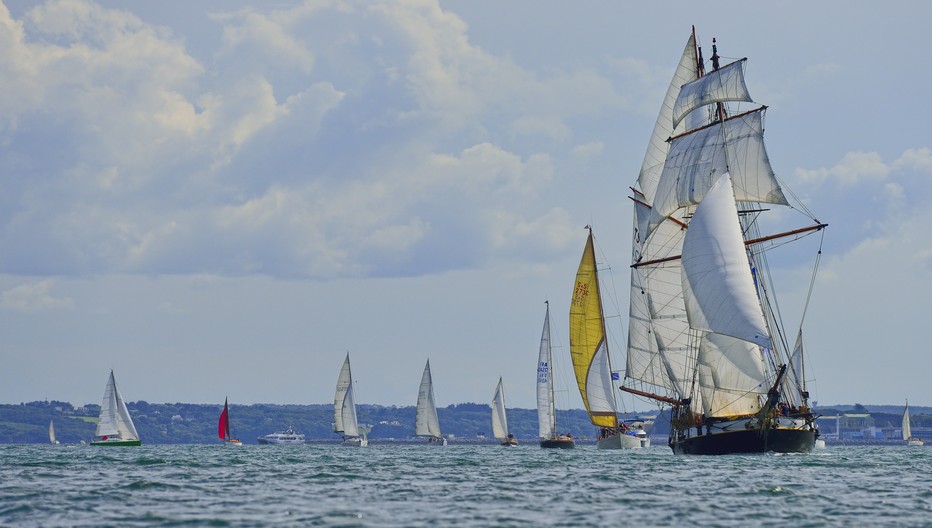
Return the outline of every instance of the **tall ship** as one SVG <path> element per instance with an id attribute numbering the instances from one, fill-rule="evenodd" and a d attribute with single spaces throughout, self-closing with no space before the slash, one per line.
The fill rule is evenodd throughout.
<path id="1" fill-rule="evenodd" d="M 555 412 L 553 371 L 550 322 L 549 301 L 547 301 L 544 323 L 540 342 L 537 369 L 537 398 L 540 448 L 571 449 L 575 447 L 575 441 L 571 436 L 557 433 Z"/>
<path id="2" fill-rule="evenodd" d="M 427 438 L 428 445 L 447 445 L 447 440 L 441 435 L 439 420 L 434 397 L 432 378 L 429 361 L 428 359 L 422 375 L 417 401 L 416 412 L 415 435 Z"/>
<path id="3" fill-rule="evenodd" d="M 570 305 L 569 320 L 570 352 L 579 391 L 592 424 L 599 428 L 597 443 L 598 449 L 640 448 L 642 440 L 622 422 L 618 420 L 616 395 L 613 385 L 611 360 L 608 346 L 592 229 L 588 226 L 588 236 L 578 269 Z"/>
<path id="4" fill-rule="evenodd" d="M 95 433 L 96 440 L 91 442 L 91 445 L 102 446 L 140 446 L 141 442 L 123 398 L 117 386 L 112 369 L 105 388 L 99 418 Z"/>
<path id="5" fill-rule="evenodd" d="M 708 72 L 693 28 L 664 99 L 633 193 L 634 211 L 628 343 L 623 390 L 669 405 L 671 417 L 669 445 L 676 454 L 716 454 L 766 452 L 806 452 L 812 449 L 818 435 L 805 384 L 802 329 L 817 270 L 825 226 L 801 203 L 791 204 L 771 166 L 763 138 L 765 107 L 753 103 L 744 80 L 746 58 L 722 65 L 715 38 Z M 807 294 L 796 332 L 784 323 L 767 259 L 768 252 L 814 234 L 818 240 Z M 780 222 L 792 222 L 793 229 L 778 231 L 773 228 Z"/>
<path id="6" fill-rule="evenodd" d="M 506 446 L 516 446 L 518 443 L 514 435 L 510 433 L 508 429 L 503 382 L 500 376 L 491 404 L 491 415 L 492 433 L 493 437 L 499 440 L 501 445 Z"/>
<path id="7" fill-rule="evenodd" d="M 367 430 L 358 423 L 355 400 L 349 353 L 348 352 L 339 374 L 334 397 L 334 432 L 343 434 L 343 443 L 347 445 L 364 447 L 368 445 Z"/>

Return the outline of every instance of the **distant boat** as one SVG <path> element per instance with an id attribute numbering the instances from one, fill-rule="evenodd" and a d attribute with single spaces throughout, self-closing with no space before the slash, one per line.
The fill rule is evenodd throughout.
<path id="1" fill-rule="evenodd" d="M 93 441 L 90 445 L 107 446 L 140 446 L 141 442 L 122 396 L 117 387 L 114 374 L 111 370 L 101 405 L 99 420 L 96 429 L 95 436 L 100 440 Z"/>
<path id="2" fill-rule="evenodd" d="M 428 444 L 433 445 L 447 445 L 447 441 L 441 434 L 438 415 L 434 398 L 432 379 L 429 362 L 428 360 L 425 367 L 419 389 L 416 411 L 415 436 L 428 436 Z"/>
<path id="3" fill-rule="evenodd" d="M 228 406 L 228 400 L 226 397 L 223 410 L 219 418 L 218 429 L 218 437 L 224 441 L 224 445 L 233 446 L 242 446 L 241 441 L 232 437 L 230 430 L 230 424 Z"/>
<path id="4" fill-rule="evenodd" d="M 351 371 L 349 354 L 348 351 L 345 360 L 340 371 L 336 387 L 334 403 L 334 432 L 343 433 L 343 444 L 364 447 L 368 445 L 365 428 L 360 428 L 358 423 L 355 402 L 353 381 Z"/>
<path id="5" fill-rule="evenodd" d="M 53 420 L 51 420 L 49 426 L 49 436 L 50 444 L 56 445 L 60 443 L 56 438 L 55 433 L 54 424 Z"/>
<path id="6" fill-rule="evenodd" d="M 549 301 L 545 301 L 546 310 L 539 350 L 537 369 L 537 396 L 540 448 L 571 449 L 575 447 L 575 442 L 569 434 L 561 435 L 556 432 L 551 342 L 549 305 Z"/>
<path id="7" fill-rule="evenodd" d="M 268 434 L 257 438 L 257 442 L 260 444 L 273 445 L 301 445 L 305 444 L 305 435 L 297 432 L 292 428 L 288 428 L 287 430 Z"/>
<path id="8" fill-rule="evenodd" d="M 571 356 L 580 393 L 591 422 L 600 429 L 597 441 L 598 449 L 642 448 L 642 441 L 649 444 L 649 438 L 645 433 L 641 438 L 623 422 L 619 422 L 617 414 L 617 404 L 613 386 L 612 371 L 600 291 L 593 236 L 591 227 L 587 226 L 589 233 L 578 269 L 569 313 L 570 331 L 569 335 Z"/>
<path id="9" fill-rule="evenodd" d="M 907 400 L 902 419 L 902 435 L 908 446 L 923 446 L 925 441 L 920 438 L 912 436 L 911 427 L 911 421 L 909 413 L 908 401 Z"/>
<path id="10" fill-rule="evenodd" d="M 506 446 L 516 446 L 518 443 L 514 435 L 508 432 L 504 392 L 502 378 L 500 377 L 491 403 L 492 415 L 491 417 L 493 437 L 499 440 L 501 445 Z"/>

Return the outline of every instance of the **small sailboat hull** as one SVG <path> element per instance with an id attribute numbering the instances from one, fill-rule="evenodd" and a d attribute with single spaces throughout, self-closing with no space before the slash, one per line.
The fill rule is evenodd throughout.
<path id="1" fill-rule="evenodd" d="M 924 440 L 923 440 L 919 438 L 909 438 L 907 441 L 907 446 L 916 447 L 924 446 Z"/>
<path id="2" fill-rule="evenodd" d="M 641 448 L 642 446 L 642 440 L 636 436 L 622 433 L 597 440 L 597 449 L 626 449 Z"/>
<path id="3" fill-rule="evenodd" d="M 116 447 L 125 446 L 141 446 L 141 440 L 103 440 L 101 441 L 94 441 L 89 444 L 95 446 L 112 446 Z"/>
<path id="4" fill-rule="evenodd" d="M 775 452 L 780 453 L 808 453 L 814 448 L 816 437 L 816 432 L 811 430 L 789 429 L 771 429 L 765 437 L 759 429 L 744 429 L 746 430 L 727 431 L 687 438 L 677 441 L 671 441 L 670 446 L 675 454 L 702 455 L 714 455 Z"/>
<path id="5" fill-rule="evenodd" d="M 506 439 L 501 440 L 500 445 L 505 446 L 516 446 L 518 445 L 518 441 L 514 438 L 506 438 Z"/>
<path id="6" fill-rule="evenodd" d="M 571 438 L 563 436 L 540 440 L 540 448 L 559 449 L 575 449 L 575 441 Z"/>

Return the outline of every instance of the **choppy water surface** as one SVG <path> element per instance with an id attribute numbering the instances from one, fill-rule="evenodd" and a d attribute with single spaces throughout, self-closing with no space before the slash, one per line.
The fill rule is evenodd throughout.
<path id="1" fill-rule="evenodd" d="M 571 451 L 543 450 L 532 444 L 515 448 L 452 445 L 445 447 L 374 445 L 367 448 L 311 445 L 301 446 L 145 446 L 134 448 L 0 445 L 0 524 L 34 526 L 73 525 L 98 526 L 206 525 L 215 526 L 294 525 L 344 526 L 695 526 L 932 526 L 932 448 L 880 447 L 834 447 L 807 455 L 739 455 L 715 457 L 673 456 L 665 446 L 625 451 L 597 451 L 594 446 L 581 446 Z"/>

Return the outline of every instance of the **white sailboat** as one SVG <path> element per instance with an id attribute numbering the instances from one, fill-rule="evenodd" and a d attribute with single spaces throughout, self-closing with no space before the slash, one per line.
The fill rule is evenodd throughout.
<path id="1" fill-rule="evenodd" d="M 355 403 L 354 388 L 351 371 L 349 354 L 348 352 L 340 371 L 336 387 L 334 403 L 334 432 L 343 433 L 343 444 L 364 447 L 368 445 L 367 432 L 365 428 L 361 428 L 358 423 Z"/>
<path id="2" fill-rule="evenodd" d="M 108 446 L 140 446 L 141 442 L 122 396 L 116 384 L 114 374 L 111 370 L 102 401 L 99 419 L 95 434 L 98 440 L 91 442 L 91 445 Z"/>
<path id="3" fill-rule="evenodd" d="M 49 430 L 48 428 L 49 438 L 50 444 L 55 445 L 59 444 L 60 443 L 56 438 L 54 426 L 54 422 L 52 419 L 49 424 Z"/>
<path id="4" fill-rule="evenodd" d="M 642 440 L 622 422 L 618 421 L 616 400 L 612 380 L 612 370 L 605 325 L 597 267 L 594 250 L 594 241 L 591 227 L 587 226 L 589 232 L 587 242 L 578 269 L 569 313 L 570 331 L 570 351 L 579 390 L 591 422 L 600 429 L 597 442 L 598 449 L 640 448 Z"/>
<path id="5" fill-rule="evenodd" d="M 908 402 L 907 400 L 902 419 L 902 432 L 903 440 L 907 442 L 907 446 L 923 446 L 925 441 L 920 438 L 912 436 L 911 425 L 911 421 L 909 411 Z"/>
<path id="6" fill-rule="evenodd" d="M 441 435 L 439 420 L 435 402 L 429 360 L 428 360 L 425 367 L 419 389 L 416 411 L 415 436 L 426 436 L 429 445 L 447 445 L 447 440 Z"/>
<path id="7" fill-rule="evenodd" d="M 762 237 L 760 223 L 769 209 L 758 204 L 789 205 L 788 200 L 774 174 L 763 142 L 763 106 L 744 112 L 732 112 L 728 105 L 737 102 L 753 103 L 744 80 L 745 58 L 721 67 L 714 38 L 710 72 L 706 72 L 701 50 L 692 31 L 661 108 L 634 192 L 633 245 L 627 364 L 623 390 L 672 406 L 670 446 L 676 454 L 715 454 L 770 451 L 791 452 L 812 450 L 817 434 L 804 383 L 801 352 L 794 358 L 786 340 L 789 334 L 776 307 L 776 290 L 768 271 L 766 251 L 783 244 L 774 242 L 800 238 L 826 228 L 799 203 L 794 209 L 808 215 L 810 226 Z"/>
<path id="8" fill-rule="evenodd" d="M 514 435 L 508 432 L 503 382 L 500 376 L 492 401 L 491 406 L 492 414 L 491 412 L 492 433 L 493 437 L 499 440 L 501 445 L 506 446 L 516 446 L 518 443 Z"/>
<path id="9" fill-rule="evenodd" d="M 546 301 L 546 313 L 540 342 L 537 369 L 537 395 L 540 447 L 545 448 L 571 449 L 575 447 L 575 442 L 571 436 L 558 434 L 556 429 L 553 374 L 549 306 L 549 301 Z"/>

